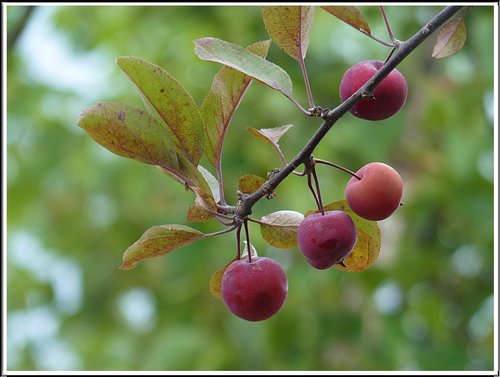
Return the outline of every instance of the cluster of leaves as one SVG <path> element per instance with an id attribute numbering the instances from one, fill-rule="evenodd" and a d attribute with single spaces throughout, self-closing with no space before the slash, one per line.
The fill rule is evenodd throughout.
<path id="1" fill-rule="evenodd" d="M 220 39 L 208 37 L 195 40 L 195 52 L 203 60 L 219 63 L 224 65 L 215 76 L 209 92 L 199 108 L 188 92 L 178 81 L 162 68 L 138 57 L 126 56 L 117 58 L 117 64 L 137 87 L 143 99 L 145 110 L 119 103 L 98 103 L 88 108 L 81 114 L 78 124 L 97 142 L 115 154 L 153 165 L 195 194 L 195 202 L 187 209 L 186 222 L 201 222 L 215 218 L 227 228 L 221 232 L 206 234 L 187 226 L 177 224 L 153 226 L 124 252 L 121 269 L 132 269 L 142 260 L 167 254 L 171 251 L 199 240 L 238 229 L 237 207 L 226 204 L 222 175 L 222 160 L 224 140 L 232 118 L 251 82 L 255 80 L 281 93 L 308 116 L 317 115 L 309 86 L 304 62 L 308 46 L 315 6 L 263 6 L 262 11 L 263 21 L 271 39 L 254 43 L 246 48 Z M 351 211 L 343 199 L 323 206 L 325 210 L 341 209 L 352 217 L 358 230 L 359 237 L 352 253 L 338 268 L 353 271 L 363 271 L 377 258 L 380 248 L 380 233 L 377 223 L 360 218 Z M 297 227 L 304 218 L 303 214 L 289 209 L 268 214 L 255 221 L 260 224 L 263 239 L 276 248 L 287 249 L 295 247 Z M 300 64 L 309 96 L 309 110 L 304 109 L 292 96 L 292 82 L 285 70 L 265 59 L 272 41 Z M 463 18 L 456 18 L 443 27 L 438 36 L 433 56 L 439 58 L 451 55 L 460 49 L 465 39 L 465 29 Z M 397 49 L 397 41 L 384 42 L 373 36 L 367 22 L 355 6 L 323 6 L 322 9 L 383 44 Z M 250 134 L 270 144 L 276 150 L 284 166 L 287 161 L 280 149 L 279 140 L 293 125 L 262 129 L 248 128 Z M 239 180 L 237 189 L 241 195 L 250 195 L 267 182 L 265 178 L 253 175 L 245 175 Z M 234 259 L 223 268 L 215 272 L 210 283 L 210 291 L 218 298 L 222 272 Z M 203 154 L 215 170 L 215 175 L 200 164 Z"/>

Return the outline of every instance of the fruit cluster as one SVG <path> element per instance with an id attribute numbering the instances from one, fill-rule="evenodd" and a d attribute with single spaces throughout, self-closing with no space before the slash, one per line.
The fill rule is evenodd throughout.
<path id="1" fill-rule="evenodd" d="M 277 313 L 283 305 L 287 296 L 288 284 L 285 272 L 277 262 L 267 257 L 254 257 L 235 260 L 224 272 L 221 283 L 221 294 L 224 302 L 228 309 L 237 316 L 249 321 L 258 321 L 266 319 Z M 340 210 L 324 211 L 319 201 L 320 212 L 306 216 L 297 228 L 297 244 L 308 263 L 314 268 L 322 270 L 337 264 L 343 264 L 343 260 L 352 252 L 358 237 L 357 230 L 353 220 L 348 214 Z M 388 218 L 400 205 L 403 192 L 403 181 L 397 171 L 385 163 L 373 162 L 364 166 L 352 175 L 345 188 L 346 201 L 354 213 L 367 220 L 378 221 Z M 379 120 L 388 118 L 400 110 L 406 100 L 407 90 L 406 80 L 400 72 L 393 70 L 376 88 L 370 96 L 365 96 L 351 108 L 351 113 L 357 117 L 369 120 Z M 380 61 L 363 61 L 351 67 L 343 76 L 340 87 L 340 96 L 342 101 L 347 99 L 367 82 L 385 64 Z"/>

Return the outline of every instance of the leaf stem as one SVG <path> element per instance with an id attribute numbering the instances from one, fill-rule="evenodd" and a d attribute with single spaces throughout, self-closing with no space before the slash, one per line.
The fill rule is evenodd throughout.
<path id="1" fill-rule="evenodd" d="M 311 112 L 305 109 L 293 98 L 291 96 L 285 95 L 289 100 L 291 100 L 294 105 L 303 113 L 308 116 L 310 116 L 312 115 Z"/>
<path id="2" fill-rule="evenodd" d="M 395 46 L 391 43 L 386 42 L 365 31 L 364 30 L 360 30 L 362 33 L 379 43 L 387 47 L 393 47 Z"/>
<path id="3" fill-rule="evenodd" d="M 303 76 L 307 94 L 308 95 L 309 107 L 311 108 L 315 108 L 312 92 L 309 81 L 304 59 L 302 56 L 300 60 L 299 59 L 300 66 Z"/>
<path id="4" fill-rule="evenodd" d="M 398 47 L 396 46 L 400 43 L 399 42 L 395 37 L 391 29 L 390 25 L 386 16 L 385 11 L 383 6 L 380 6 L 380 8 L 385 24 L 390 38 L 392 42 L 394 47 Z"/>
<path id="5" fill-rule="evenodd" d="M 218 185 L 219 190 L 220 202 L 221 205 L 227 205 L 225 198 L 224 190 L 223 186 L 222 167 L 222 159 L 218 158 L 216 171 L 217 169 L 217 178 L 219 185 Z"/>
<path id="6" fill-rule="evenodd" d="M 205 237 L 211 237 L 223 234 L 228 233 L 234 230 L 238 227 L 238 225 L 234 225 L 231 227 L 217 232 L 205 234 L 204 238 Z"/>

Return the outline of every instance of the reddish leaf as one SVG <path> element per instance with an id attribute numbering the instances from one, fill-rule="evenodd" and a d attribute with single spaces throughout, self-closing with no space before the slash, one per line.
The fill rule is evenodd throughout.
<path id="1" fill-rule="evenodd" d="M 299 62 L 305 58 L 308 47 L 314 11 L 314 7 L 308 6 L 262 6 L 262 12 L 263 20 L 267 31 L 277 45 L 286 53 Z"/>
<path id="2" fill-rule="evenodd" d="M 208 211 L 201 205 L 200 205 L 198 200 L 196 200 L 188 209 L 188 211 L 186 217 L 186 221 L 189 222 L 204 222 L 209 220 L 213 218 L 214 214 Z"/>
<path id="3" fill-rule="evenodd" d="M 175 136 L 174 140 L 178 148 L 184 152 L 189 161 L 196 167 L 202 156 L 204 145 L 204 136 L 202 120 L 197 106 L 193 99 L 180 83 L 160 67 L 137 57 L 127 56 L 116 59 L 118 64 L 137 87 L 148 105 L 154 110 Z"/>
<path id="4" fill-rule="evenodd" d="M 193 185 L 197 174 L 196 168 L 183 156 L 178 154 L 178 150 L 165 131 L 164 127 L 145 111 L 121 103 L 98 103 L 87 108 L 81 115 L 78 121 L 78 126 L 82 128 L 97 142 L 115 154 L 140 161 L 146 163 L 160 166 L 181 181 Z"/>
<path id="5" fill-rule="evenodd" d="M 245 175 L 241 177 L 240 178 L 237 186 L 239 191 L 245 194 L 251 194 L 258 190 L 266 181 L 266 179 L 259 176 L 253 175 Z"/>
<path id="6" fill-rule="evenodd" d="M 447 57 L 460 51 L 465 43 L 466 37 L 466 27 L 463 18 L 459 18 L 451 20 L 447 23 L 439 30 L 436 43 L 433 50 L 432 57 L 437 59 Z"/>
<path id="7" fill-rule="evenodd" d="M 367 34 L 372 34 L 368 24 L 356 6 L 321 6 L 321 8 L 346 23 L 358 30 L 359 30 Z"/>
<path id="8" fill-rule="evenodd" d="M 132 245 L 123 253 L 123 261 L 120 269 L 125 270 L 135 268 L 138 263 L 145 259 L 161 256 L 181 247 L 185 246 L 205 237 L 203 233 L 189 227 L 182 225 L 162 225 L 151 227 Z"/>
<path id="9" fill-rule="evenodd" d="M 233 115 L 240 103 L 244 94 L 251 83 L 252 77 L 225 65 L 215 76 L 209 93 L 204 100 L 200 108 L 200 112 L 203 119 L 205 131 L 205 152 L 208 159 L 213 166 L 219 169 L 225 135 Z M 256 42 L 247 48 L 248 51 L 262 57 L 266 57 L 271 41 Z"/>

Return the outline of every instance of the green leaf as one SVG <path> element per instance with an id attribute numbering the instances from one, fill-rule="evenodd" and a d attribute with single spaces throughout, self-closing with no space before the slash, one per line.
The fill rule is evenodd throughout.
<path id="1" fill-rule="evenodd" d="M 204 135 L 202 119 L 195 101 L 179 82 L 168 73 L 160 67 L 137 57 L 126 56 L 117 58 L 117 63 L 137 87 L 145 100 L 155 111 L 175 136 L 178 148 L 184 152 L 189 161 L 197 166 L 203 153 L 204 143 Z"/>
<path id="2" fill-rule="evenodd" d="M 203 120 L 205 131 L 205 153 L 209 161 L 214 167 L 218 168 L 220 162 L 225 135 L 233 115 L 239 105 L 253 78 L 228 66 L 223 66 L 215 76 L 210 91 L 204 100 L 200 108 L 200 112 Z M 266 57 L 271 41 L 271 40 L 256 42 L 247 48 L 248 51 L 262 57 Z"/>
<path id="3" fill-rule="evenodd" d="M 217 204 L 220 200 L 220 196 L 219 183 L 215 177 L 206 169 L 202 166 L 200 165 L 199 164 L 198 169 L 208 184 L 209 187 L 213 198 Z"/>
<path id="4" fill-rule="evenodd" d="M 198 169 L 206 182 L 210 191 L 210 196 L 206 188 L 199 193 L 196 198 L 194 203 L 189 208 L 186 217 L 186 221 L 193 222 L 204 222 L 209 220 L 215 216 L 212 212 L 216 212 L 217 208 L 216 204 L 220 199 L 219 184 L 215 177 L 207 170 L 199 164 Z"/>
<path id="5" fill-rule="evenodd" d="M 242 250 L 240 259 L 248 258 L 248 250 L 249 250 L 247 241 L 245 239 L 243 242 L 244 245 L 243 250 Z M 252 258 L 254 257 L 258 257 L 258 254 L 255 248 L 251 242 L 250 244 L 250 254 Z"/>
<path id="6" fill-rule="evenodd" d="M 295 211 L 283 210 L 281 211 L 274 212 L 261 218 L 260 223 L 261 233 L 264 240 L 272 246 L 281 249 L 289 249 L 297 246 L 297 231 L 298 227 L 304 218 L 304 215 Z"/>
<path id="7" fill-rule="evenodd" d="M 432 57 L 437 59 L 450 56 L 460 51 L 464 44 L 467 36 L 465 24 L 463 18 L 459 18 L 448 21 L 449 22 L 442 26 L 438 33 L 436 43 L 433 49 Z"/>
<path id="8" fill-rule="evenodd" d="M 278 142 L 280 139 L 293 125 L 290 124 L 282 126 L 268 129 L 262 129 L 258 130 L 254 128 L 250 127 L 247 128 L 247 131 L 254 136 L 272 145 L 279 156 L 285 166 L 287 162 L 279 146 Z"/>
<path id="9" fill-rule="evenodd" d="M 278 91 L 291 99 L 292 93 L 292 83 L 289 75 L 280 67 L 249 51 L 238 45 L 219 39 L 210 37 L 195 39 L 195 52 L 201 59 L 219 63 L 229 66 L 249 76 Z"/>
<path id="10" fill-rule="evenodd" d="M 369 25 L 360 12 L 357 7 L 353 6 L 321 6 L 321 8 L 346 23 L 358 30 L 367 34 L 371 35 L 371 31 Z"/>
<path id="11" fill-rule="evenodd" d="M 123 253 L 123 261 L 120 269 L 125 270 L 131 269 L 136 267 L 137 263 L 145 259 L 161 256 L 181 247 L 185 246 L 205 237 L 203 233 L 189 227 L 182 225 L 162 225 L 151 227 L 132 245 Z"/>
<path id="12" fill-rule="evenodd" d="M 221 284 L 224 273 L 231 263 L 232 263 L 237 260 L 236 257 L 235 257 L 224 266 L 213 273 L 209 281 L 209 291 L 212 295 L 214 297 L 217 299 L 222 300 L 221 291 Z"/>
<path id="13" fill-rule="evenodd" d="M 262 6 L 262 12 L 263 20 L 267 31 L 277 45 L 286 53 L 299 62 L 305 58 L 309 42 L 314 12 L 314 7 L 310 6 L 284 6 Z"/>
<path id="14" fill-rule="evenodd" d="M 178 150 L 166 133 L 164 127 L 145 111 L 121 103 L 98 103 L 89 107 L 82 112 L 78 121 L 78 126 L 82 128 L 97 142 L 115 154 L 145 163 L 159 166 L 181 181 L 187 183 L 192 184 L 197 169 L 183 157 L 178 155 Z"/>
<path id="15" fill-rule="evenodd" d="M 266 179 L 262 177 L 254 175 L 245 175 L 241 177 L 240 178 L 237 185 L 237 189 L 241 192 L 245 194 L 251 194 L 258 190 L 266 181 Z"/>
<path id="16" fill-rule="evenodd" d="M 356 272 L 365 270 L 372 265 L 379 255 L 381 243 L 381 235 L 377 222 L 364 219 L 353 212 L 348 205 L 346 200 L 342 199 L 323 206 L 325 211 L 340 210 L 348 214 L 353 220 L 357 230 L 358 234 L 357 240 L 352 251 L 343 261 L 346 267 L 338 264 L 333 266 L 337 269 Z M 305 213 L 306 216 L 314 213 L 318 213 L 318 210 L 311 210 Z"/>

